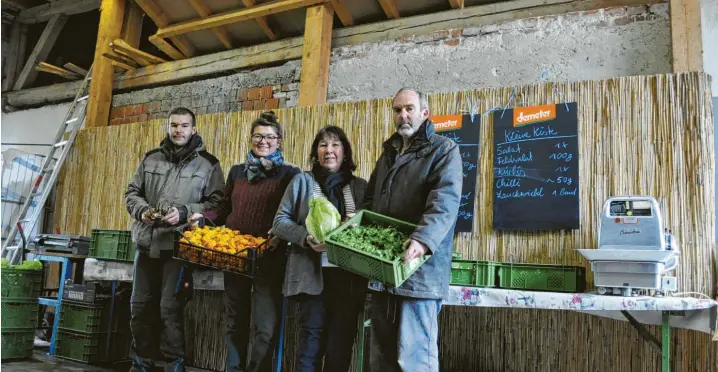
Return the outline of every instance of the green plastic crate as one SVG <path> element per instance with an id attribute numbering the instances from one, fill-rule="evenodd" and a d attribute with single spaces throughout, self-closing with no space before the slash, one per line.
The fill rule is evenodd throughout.
<path id="1" fill-rule="evenodd" d="M 581 267 L 553 265 L 530 264 L 508 263 L 500 263 L 498 267 L 499 284 L 499 288 L 536 290 L 560 292 L 583 292 L 585 289 L 585 268 Z"/>
<path id="2" fill-rule="evenodd" d="M 37 324 L 37 321 L 39 306 L 37 299 L 24 299 L 2 298 L 0 305 L 0 316 L 2 328 L 35 328 Z"/>
<path id="3" fill-rule="evenodd" d="M 3 327 L 0 331 L 0 352 L 2 360 L 28 358 L 32 356 L 34 343 L 34 328 L 6 328 L 3 324 Z"/>
<path id="4" fill-rule="evenodd" d="M 100 304 L 83 303 L 64 301 L 62 303 L 62 309 L 60 317 L 59 327 L 72 331 L 77 332 L 95 333 L 108 331 L 108 323 L 110 320 L 109 304 L 104 303 Z M 114 326 L 113 332 L 117 330 L 117 322 Z"/>
<path id="5" fill-rule="evenodd" d="M 109 260 L 128 261 L 133 261 L 135 251 L 132 244 L 131 232 L 123 230 L 110 230 L 92 229 L 90 248 L 88 257 L 92 257 Z"/>
<path id="6" fill-rule="evenodd" d="M 130 344 L 131 338 L 129 332 L 113 332 L 109 338 L 110 346 L 108 355 L 108 342 L 107 333 L 87 333 L 75 332 L 60 328 L 57 335 L 55 352 L 58 357 L 88 364 L 97 363 L 112 362 L 127 359 L 129 355 Z"/>
<path id="7" fill-rule="evenodd" d="M 337 242 L 332 238 L 334 235 L 355 225 L 375 225 L 392 226 L 409 235 L 415 230 L 416 225 L 365 210 L 361 210 L 354 216 L 328 235 L 325 241 L 327 249 L 327 257 L 329 262 L 349 271 L 392 287 L 398 287 L 416 271 L 430 256 L 428 255 L 404 265 L 400 257 L 392 261 L 377 257 L 365 252 Z"/>
<path id="8" fill-rule="evenodd" d="M 6 268 L 2 268 L 0 272 L 1 281 L 0 286 L 1 288 L 0 293 L 2 298 L 25 299 L 33 299 L 37 300 L 40 294 L 42 287 L 42 271 Z"/>
<path id="9" fill-rule="evenodd" d="M 488 261 L 453 260 L 451 264 L 451 284 L 476 287 L 494 287 L 496 282 L 496 268 L 499 263 Z"/>

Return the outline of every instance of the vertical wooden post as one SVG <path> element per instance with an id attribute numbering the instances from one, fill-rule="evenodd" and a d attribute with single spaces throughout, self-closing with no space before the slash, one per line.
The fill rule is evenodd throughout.
<path id="1" fill-rule="evenodd" d="M 703 71 L 703 53 L 701 23 L 700 0 L 670 0 L 670 16 L 672 47 L 673 72 Z"/>
<path id="2" fill-rule="evenodd" d="M 99 27 L 93 65 L 92 77 L 90 85 L 90 94 L 87 111 L 86 122 L 86 127 L 108 126 L 109 116 L 112 98 L 113 76 L 113 68 L 111 60 L 103 57 L 103 53 L 110 53 L 110 43 L 121 36 L 123 17 L 124 19 L 125 0 L 102 0 Z"/>
<path id="3" fill-rule="evenodd" d="M 307 9 L 306 16 L 302 63 L 301 68 L 299 106 L 322 104 L 326 102 L 328 83 L 332 33 L 332 24 L 334 12 L 330 4 L 324 4 L 311 7 Z"/>

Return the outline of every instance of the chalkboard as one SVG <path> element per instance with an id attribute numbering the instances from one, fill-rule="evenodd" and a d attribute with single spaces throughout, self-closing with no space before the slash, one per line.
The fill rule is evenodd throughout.
<path id="1" fill-rule="evenodd" d="M 463 166 L 463 182 L 460 206 L 455 229 L 455 232 L 472 232 L 474 216 L 474 208 L 476 196 L 476 184 L 478 169 L 478 156 L 480 133 L 480 115 L 474 115 L 472 120 L 472 115 L 452 115 L 448 116 L 432 116 L 431 119 L 434 123 L 435 129 L 438 134 L 453 140 L 459 147 L 461 154 Z"/>
<path id="2" fill-rule="evenodd" d="M 494 141 L 493 228 L 499 230 L 536 230 L 579 229 L 579 161 L 577 127 L 578 127 L 577 106 L 575 102 L 565 104 L 522 107 L 494 112 Z"/>

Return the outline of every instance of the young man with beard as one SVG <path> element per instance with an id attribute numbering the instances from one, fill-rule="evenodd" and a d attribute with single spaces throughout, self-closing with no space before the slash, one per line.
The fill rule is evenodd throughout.
<path id="1" fill-rule="evenodd" d="M 429 120 L 428 102 L 424 94 L 416 90 L 403 88 L 395 96 L 392 104 L 396 131 L 384 144 L 384 149 L 371 176 L 363 206 L 369 210 L 418 225 L 405 244 L 404 263 L 431 254 L 429 259 L 398 288 L 388 288 L 372 293 L 370 362 L 372 371 L 438 372 L 438 316 L 442 300 L 448 294 L 455 225 L 458 213 L 463 177 L 461 157 L 456 143 L 435 133 L 433 121 Z"/>
<path id="2" fill-rule="evenodd" d="M 160 349 L 166 361 L 165 372 L 184 372 L 184 353 L 183 310 L 185 302 L 180 293 L 181 289 L 180 282 L 186 269 L 178 260 L 173 259 L 173 229 L 178 225 L 186 222 L 187 217 L 216 207 L 223 197 L 224 177 L 218 160 L 206 151 L 202 138 L 197 134 L 194 112 L 179 106 L 168 113 L 167 135 L 158 148 L 146 153 L 125 193 L 126 208 L 133 220 L 132 235 L 137 248 L 134 263 L 134 278 L 131 302 L 131 328 L 136 356 L 131 371 L 150 372 L 153 367 L 151 355 L 153 348 L 151 344 L 155 319 L 161 317 Z M 165 215 L 155 219 L 158 211 Z"/>

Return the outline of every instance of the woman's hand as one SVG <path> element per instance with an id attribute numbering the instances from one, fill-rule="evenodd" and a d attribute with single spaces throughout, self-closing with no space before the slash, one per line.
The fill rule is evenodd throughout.
<path id="1" fill-rule="evenodd" d="M 306 239 L 306 243 L 315 251 L 319 253 L 324 252 L 326 251 L 326 247 L 325 243 L 322 243 L 316 240 L 312 235 L 308 235 Z"/>
<path id="2" fill-rule="evenodd" d="M 273 235 L 272 233 L 272 229 L 271 228 L 268 232 L 268 237 L 269 241 L 267 244 L 268 247 L 270 247 L 270 249 L 275 249 L 279 244 L 279 238 Z"/>
<path id="3" fill-rule="evenodd" d="M 188 226 L 192 229 L 194 229 L 198 227 L 199 222 L 203 217 L 203 215 L 199 213 L 195 213 L 191 215 L 189 219 L 190 225 Z"/>

